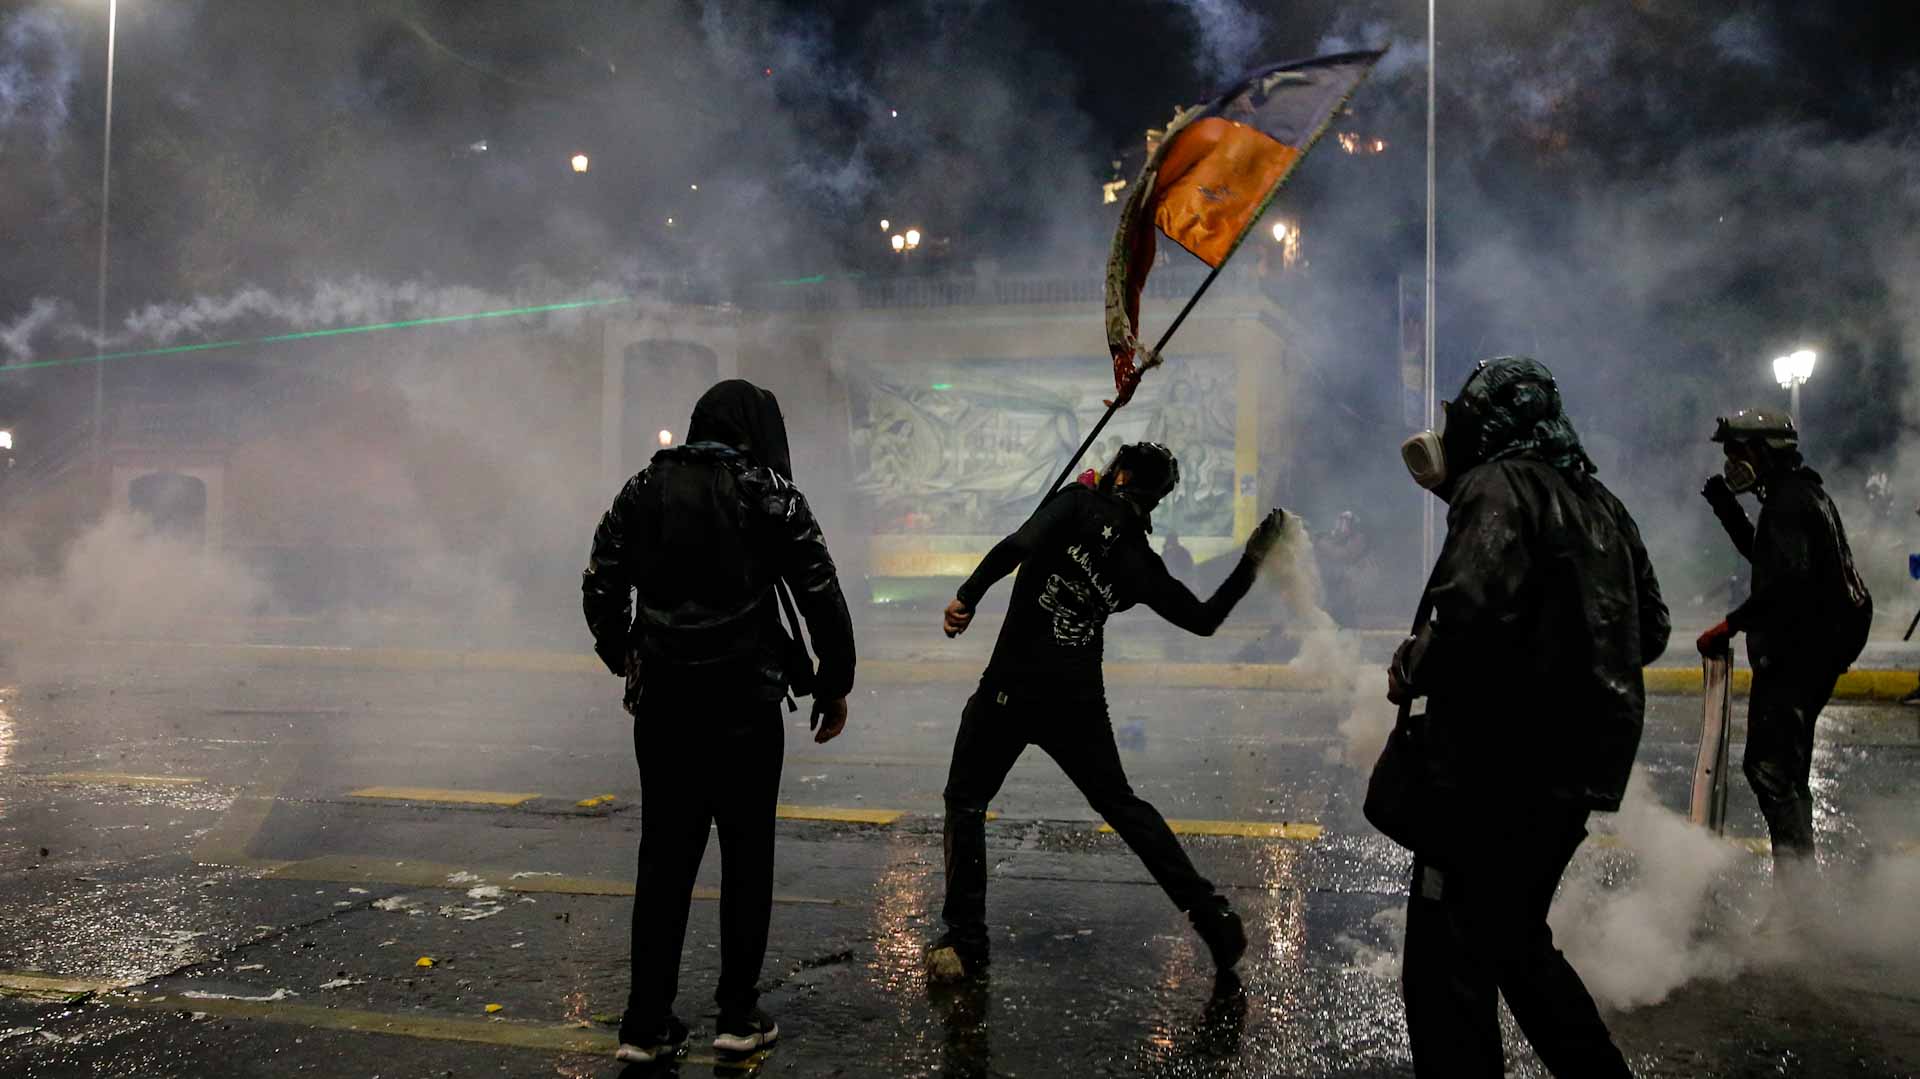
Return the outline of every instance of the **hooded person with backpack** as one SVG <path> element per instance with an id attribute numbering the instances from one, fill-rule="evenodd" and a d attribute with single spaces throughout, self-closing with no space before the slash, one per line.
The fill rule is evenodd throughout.
<path id="1" fill-rule="evenodd" d="M 620 492 L 595 532 L 582 586 L 584 611 L 597 654 L 613 674 L 624 677 L 642 783 L 641 832 L 632 932 L 632 982 L 616 1057 L 643 1064 L 677 1052 L 689 1030 L 672 1012 L 691 895 L 710 829 L 717 824 L 722 872 L 718 1050 L 746 1053 L 774 1042 L 780 1029 L 756 1004 L 771 915 L 776 805 L 784 748 L 781 700 L 811 693 L 815 742 L 827 742 L 843 730 L 855 666 L 853 631 L 836 569 L 805 496 L 793 485 L 785 424 L 773 394 L 740 379 L 713 386 L 695 406 L 685 445 L 662 450 Z M 779 621 L 790 588 L 821 662 L 816 674 L 802 644 Z"/>

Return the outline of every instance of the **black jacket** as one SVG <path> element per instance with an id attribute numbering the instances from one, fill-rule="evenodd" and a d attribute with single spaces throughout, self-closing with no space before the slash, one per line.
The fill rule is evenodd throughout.
<path id="1" fill-rule="evenodd" d="M 1663 653 L 1669 637 L 1668 613 L 1634 521 L 1613 494 L 1589 474 L 1564 472 L 1540 460 L 1519 456 L 1478 466 L 1462 476 L 1449 504 L 1447 536 L 1422 604 L 1433 612 L 1409 650 L 1404 669 L 1415 692 L 1429 697 L 1425 727 L 1433 783 L 1467 803 L 1487 802 L 1500 806 L 1549 801 L 1608 811 L 1618 808 L 1642 732 L 1645 705 L 1642 668 Z"/>
<path id="2" fill-rule="evenodd" d="M 771 700 L 783 695 L 789 682 L 787 635 L 781 624 L 773 582 L 783 578 L 793 592 L 820 662 L 814 697 L 826 701 L 845 696 L 854 682 L 855 654 L 849 614 L 823 537 L 803 495 L 768 461 L 787 462 L 784 430 L 771 395 L 741 381 L 715 386 L 696 410 L 687 445 L 657 453 L 648 467 L 627 482 L 596 530 L 582 585 L 584 613 L 598 654 L 613 672 L 627 676 L 629 708 L 643 683 L 717 688 Z"/>
<path id="3" fill-rule="evenodd" d="M 987 681 L 1069 696 L 1101 694 L 1104 626 L 1109 614 L 1143 603 L 1174 625 L 1203 636 L 1213 633 L 1250 588 L 1258 566 L 1245 557 L 1212 597 L 1203 602 L 1172 576 L 1146 539 L 1147 516 L 1125 498 L 1074 483 L 1049 499 L 1017 532 L 998 543 L 956 593 L 961 602 L 976 608 L 987 590 L 1018 566 L 1011 602 L 985 676 Z"/>
<path id="4" fill-rule="evenodd" d="M 1714 509 L 1738 551 L 1752 564 L 1752 587 L 1749 599 L 1727 617 L 1730 627 L 1748 633 L 1748 648 L 1757 665 L 1802 658 L 1841 670 L 1853 662 L 1862 650 L 1872 617 L 1871 598 L 1854 565 L 1844 526 L 1817 473 L 1805 466 L 1792 468 L 1768 482 L 1757 529 L 1734 498 L 1715 502 Z"/>

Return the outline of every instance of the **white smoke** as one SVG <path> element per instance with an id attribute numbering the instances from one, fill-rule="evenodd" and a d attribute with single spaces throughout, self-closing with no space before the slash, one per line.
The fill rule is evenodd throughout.
<path id="1" fill-rule="evenodd" d="M 46 145 L 56 144 L 70 116 L 70 98 L 79 70 L 74 46 L 68 41 L 57 8 L 43 4 L 14 13 L 0 25 L 0 146 L 4 146 L 7 131 L 16 126 L 36 127 Z"/>
<path id="2" fill-rule="evenodd" d="M 1301 646 L 1291 664 L 1310 674 L 1347 702 L 1347 712 L 1337 728 L 1344 742 L 1340 760 L 1352 768 L 1369 768 L 1385 744 L 1394 720 L 1394 707 L 1386 701 L 1387 684 L 1384 668 L 1363 658 L 1362 640 L 1354 631 L 1340 627 L 1325 609 L 1324 589 L 1311 536 L 1303 519 L 1290 513 L 1284 525 L 1281 542 L 1262 567 L 1262 579 L 1286 607 L 1285 625 Z"/>
<path id="3" fill-rule="evenodd" d="M 0 582 L 0 596 L 11 632 L 32 631 L 37 642 L 50 637 L 107 637 L 158 640 L 204 640 L 210 625 L 271 613 L 271 591 L 251 569 L 206 550 L 201 543 L 155 531 L 146 519 L 133 513 L 113 513 L 77 537 L 66 550 L 54 574 L 29 575 Z"/>
<path id="4" fill-rule="evenodd" d="M 1250 68 L 1263 41 L 1264 25 L 1259 15 L 1238 0 L 1176 0 L 1193 18 L 1197 31 L 1194 60 L 1197 70 L 1214 76 L 1221 82 L 1237 77 Z"/>
<path id="5" fill-rule="evenodd" d="M 30 362 L 36 356 L 32 344 L 35 337 L 55 324 L 63 312 L 63 306 L 58 300 L 43 297 L 32 299 L 25 314 L 11 323 L 0 327 L 0 343 L 15 362 Z"/>
<path id="6" fill-rule="evenodd" d="M 1658 1003 L 1685 983 L 1702 977 L 1729 978 L 1746 964 L 1724 942 L 1701 934 L 1716 886 L 1743 854 L 1736 848 L 1654 801 L 1645 772 L 1635 769 L 1616 819 L 1618 839 L 1636 856 L 1636 876 L 1624 887 L 1609 888 L 1601 877 L 1584 873 L 1566 881 L 1548 919 L 1559 945 L 1597 1000 L 1617 1010 Z"/>

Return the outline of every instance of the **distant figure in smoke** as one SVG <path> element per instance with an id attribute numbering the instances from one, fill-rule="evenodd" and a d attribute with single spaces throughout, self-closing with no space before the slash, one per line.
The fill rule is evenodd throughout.
<path id="1" fill-rule="evenodd" d="M 774 1042 L 780 1030 L 758 1006 L 757 981 L 767 945 L 772 898 L 775 815 L 785 736 L 778 701 L 812 679 L 814 741 L 827 742 L 843 730 L 856 659 L 850 619 L 831 557 L 806 500 L 793 485 L 785 425 L 773 395 L 743 380 L 717 383 L 695 405 L 685 445 L 661 451 L 627 483 L 597 528 L 582 586 L 584 611 L 598 654 L 614 674 L 624 676 L 642 782 L 642 826 L 632 932 L 632 980 L 617 1056 L 641 1064 L 675 1053 L 687 1036 L 687 1026 L 672 1013 L 691 893 L 712 824 L 718 826 L 723 880 L 717 1049 L 743 1053 Z M 781 628 L 776 587 L 781 580 L 792 588 L 821 661 L 819 671 Z"/>
<path id="2" fill-rule="evenodd" d="M 1779 411 L 1752 409 L 1719 420 L 1713 439 L 1722 445 L 1726 460 L 1724 472 L 1707 480 L 1702 492 L 1742 556 L 1752 564 L 1751 596 L 1697 641 L 1702 655 L 1728 652 L 1733 635 L 1746 631 L 1753 672 L 1743 769 L 1769 825 L 1777 872 L 1811 861 L 1815 853 L 1810 782 L 1815 725 L 1840 676 L 1862 652 L 1872 620 L 1872 599 L 1856 570 L 1842 521 L 1818 474 L 1803 463 L 1792 419 Z M 1749 520 L 1736 495 L 1753 492 L 1763 504 L 1757 526 Z"/>
<path id="3" fill-rule="evenodd" d="M 1022 527 L 991 550 L 945 610 L 944 628 L 949 638 L 965 632 L 984 593 L 1018 567 L 1010 608 L 984 676 L 962 714 L 945 792 L 946 933 L 927 952 L 929 978 L 944 982 L 974 975 L 987 965 L 985 812 L 1021 753 L 1031 744 L 1046 751 L 1136 854 L 1208 946 L 1219 971 L 1230 971 L 1247 947 L 1242 921 L 1209 881 L 1199 874 L 1157 810 L 1132 792 L 1119 757 L 1104 694 L 1102 666 L 1104 624 L 1112 613 L 1143 603 L 1174 625 L 1200 635 L 1212 635 L 1252 585 L 1257 569 L 1279 540 L 1285 512 L 1276 509 L 1252 532 L 1240 563 L 1210 599 L 1203 602 L 1174 578 L 1147 542 L 1152 511 L 1180 482 L 1174 454 L 1156 443 L 1137 443 L 1121 447 L 1095 487 L 1071 484 L 1050 498 Z"/>
<path id="4" fill-rule="evenodd" d="M 1360 583 L 1371 575 L 1370 540 L 1361 529 L 1354 511 L 1343 511 L 1338 515 L 1332 528 L 1320 541 L 1328 612 L 1340 626 L 1351 627 L 1357 624 L 1359 601 L 1358 596 Z"/>
<path id="5" fill-rule="evenodd" d="M 1416 632 L 1397 651 L 1388 673 L 1394 703 L 1426 697 L 1426 715 L 1412 717 L 1413 791 L 1398 840 L 1414 850 L 1402 979 L 1415 1072 L 1422 1077 L 1499 1077 L 1505 1073 L 1497 1001 L 1504 996 L 1521 1029 L 1554 1076 L 1631 1076 L 1581 979 L 1554 944 L 1546 919 L 1558 882 L 1584 837 L 1590 812 L 1618 810 L 1643 729 L 1643 670 L 1668 644 L 1668 614 L 1632 516 L 1594 475 L 1548 369 L 1529 358 L 1505 357 L 1481 364 L 1446 408 L 1444 436 L 1416 435 L 1404 452 L 1417 481 L 1448 504 L 1446 538 L 1421 603 Z"/>
<path id="6" fill-rule="evenodd" d="M 1167 534 L 1161 557 L 1170 575 L 1177 581 L 1189 588 L 1193 587 L 1194 579 L 1195 561 L 1193 555 L 1180 541 L 1177 532 L 1169 530 Z"/>

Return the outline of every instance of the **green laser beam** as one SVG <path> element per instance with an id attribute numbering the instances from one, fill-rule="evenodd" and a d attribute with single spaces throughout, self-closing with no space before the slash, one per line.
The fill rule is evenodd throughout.
<path id="1" fill-rule="evenodd" d="M 257 346 L 336 336 L 446 324 L 464 321 L 491 319 L 630 303 L 629 297 L 575 301 L 506 309 L 295 332 L 255 338 L 207 342 L 55 360 L 37 361 L 0 367 L 0 372 L 18 371 Z"/>

